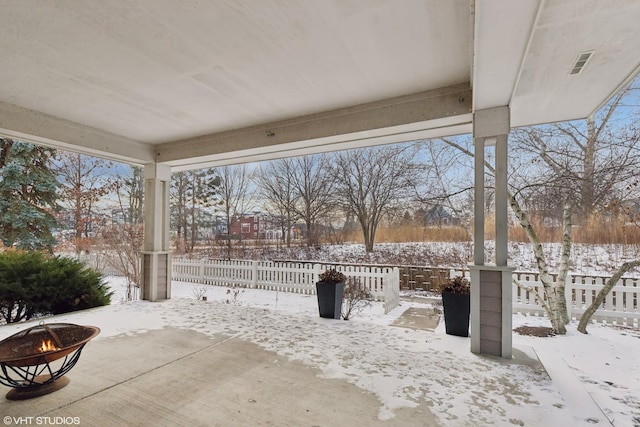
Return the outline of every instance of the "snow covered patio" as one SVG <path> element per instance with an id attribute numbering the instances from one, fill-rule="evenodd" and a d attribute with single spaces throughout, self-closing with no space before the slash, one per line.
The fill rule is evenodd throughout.
<path id="1" fill-rule="evenodd" d="M 58 392 L 29 401 L 13 402 L 0 398 L 0 413 L 7 418 L 4 425 L 24 424 L 27 417 L 60 417 L 77 417 L 81 425 L 309 425 L 388 426 L 568 425 L 600 425 L 633 426 L 639 417 L 640 365 L 636 359 L 640 346 L 637 332 L 593 325 L 587 337 L 570 328 L 568 336 L 549 338 L 514 336 L 514 360 L 475 355 L 469 352 L 469 339 L 444 335 L 443 323 L 433 331 L 390 326 L 410 307 L 429 309 L 429 305 L 414 297 L 386 316 L 379 302 L 348 322 L 318 318 L 315 296 L 246 289 L 234 300 L 224 287 L 207 287 L 208 302 L 195 300 L 193 289 L 197 285 L 175 282 L 173 299 L 160 302 L 115 303 L 110 306 L 47 319 L 47 323 L 68 322 L 101 327 L 102 333 L 87 345 L 77 366 L 68 375 L 72 384 Z M 514 326 L 548 324 L 542 319 L 514 315 Z M 0 340 L 35 323 L 0 326 Z"/>

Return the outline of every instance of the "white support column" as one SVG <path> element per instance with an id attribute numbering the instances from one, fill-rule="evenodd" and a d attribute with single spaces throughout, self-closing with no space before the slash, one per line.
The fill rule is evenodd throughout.
<path id="1" fill-rule="evenodd" d="M 485 226 L 484 228 L 485 218 L 484 209 L 485 187 L 484 181 L 485 165 L 485 139 L 482 137 L 478 138 L 474 138 L 474 214 L 474 265 L 484 265 L 485 254 L 484 253 L 484 247 L 485 241 L 484 236 Z"/>
<path id="2" fill-rule="evenodd" d="M 495 355 L 511 359 L 512 353 L 512 292 L 511 277 L 513 269 L 507 266 L 508 256 L 508 221 L 507 164 L 507 143 L 510 126 L 509 107 L 506 106 L 476 111 L 474 115 L 475 175 L 475 196 L 474 265 L 470 266 L 471 280 L 470 322 L 471 330 L 471 351 L 475 353 Z M 484 246 L 484 199 L 485 145 L 495 142 L 495 199 L 495 216 L 496 254 L 495 263 L 485 265 Z"/>
<path id="3" fill-rule="evenodd" d="M 142 299 L 153 301 L 168 299 L 171 297 L 171 267 L 169 247 L 169 191 L 171 176 L 171 168 L 165 165 L 157 164 L 147 164 L 144 171 L 145 189 L 144 202 L 144 236 L 142 256 Z"/>
<path id="4" fill-rule="evenodd" d="M 496 248 L 496 266 L 506 266 L 508 257 L 508 223 L 507 164 L 507 134 L 496 136 L 495 163 L 496 174 L 495 179 L 495 204 Z"/>

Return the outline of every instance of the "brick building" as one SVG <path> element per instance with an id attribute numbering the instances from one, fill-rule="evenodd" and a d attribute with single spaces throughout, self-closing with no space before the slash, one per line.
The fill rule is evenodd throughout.
<path id="1" fill-rule="evenodd" d="M 268 227 L 268 222 L 265 216 L 257 214 L 249 215 L 238 216 L 234 222 L 231 225 L 229 234 L 231 238 L 246 239 L 258 239 L 263 237 L 265 231 Z"/>

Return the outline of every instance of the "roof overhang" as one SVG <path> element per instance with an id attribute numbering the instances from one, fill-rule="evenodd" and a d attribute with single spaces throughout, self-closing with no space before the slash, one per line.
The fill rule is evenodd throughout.
<path id="1" fill-rule="evenodd" d="M 34 0 L 10 0 L 3 3 L 4 24 L 0 27 L 0 82 L 0 134 L 136 164 L 164 162 L 176 170 L 251 161 L 471 132 L 472 112 L 495 107 L 510 105 L 512 127 L 583 118 L 592 114 L 639 71 L 640 65 L 640 2 L 633 0 L 567 0 L 561 1 L 511 0 L 376 0 L 295 2 L 239 0 L 233 1 L 185 2 L 176 0 L 104 1 L 99 0 L 44 2 Z M 582 51 L 593 53 L 580 74 L 569 74 Z"/>

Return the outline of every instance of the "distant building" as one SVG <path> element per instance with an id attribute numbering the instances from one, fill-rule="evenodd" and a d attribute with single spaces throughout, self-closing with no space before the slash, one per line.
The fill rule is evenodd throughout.
<path id="1" fill-rule="evenodd" d="M 283 240 L 284 231 L 281 220 L 277 217 L 272 216 L 259 212 L 241 215 L 236 216 L 230 227 L 228 235 L 230 239 L 239 240 Z M 295 223 L 290 230 L 292 240 L 299 240 L 303 238 L 306 233 L 306 226 L 302 223 Z M 227 238 L 227 228 L 223 221 L 213 230 L 218 238 Z"/>
<path id="2" fill-rule="evenodd" d="M 248 215 L 237 216 L 235 220 L 233 221 L 229 230 L 229 234 L 231 238 L 240 239 L 257 239 L 264 238 L 265 232 L 269 227 L 269 223 L 264 215 L 256 214 Z"/>
<path id="3" fill-rule="evenodd" d="M 449 210 L 440 205 L 430 207 L 428 210 L 420 209 L 417 210 L 415 216 L 422 226 L 457 226 L 461 224 L 460 218 L 453 216 Z"/>

